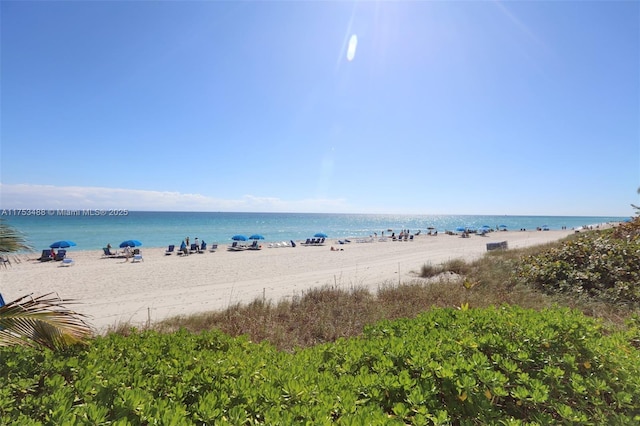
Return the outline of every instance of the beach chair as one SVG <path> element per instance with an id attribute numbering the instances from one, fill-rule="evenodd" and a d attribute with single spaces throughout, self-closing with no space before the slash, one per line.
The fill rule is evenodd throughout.
<path id="1" fill-rule="evenodd" d="M 11 263 L 9 257 L 7 256 L 2 255 L 1 257 L 0 255 L 0 260 L 1 266 L 5 267 L 6 269 L 8 263 L 9 266 L 11 266 Z M 1 304 L 0 306 L 2 306 Z"/>
<path id="2" fill-rule="evenodd" d="M 132 261 L 132 263 L 140 262 L 144 261 L 143 257 L 139 252 L 138 254 L 134 254 Z"/>
<path id="3" fill-rule="evenodd" d="M 103 249 L 103 257 L 115 257 L 116 255 L 116 253 L 111 252 L 109 248 L 105 247 Z"/>
<path id="4" fill-rule="evenodd" d="M 258 243 L 258 240 L 254 240 L 252 244 L 248 247 L 248 249 L 253 250 L 260 250 L 261 248 Z"/>
<path id="5" fill-rule="evenodd" d="M 304 245 L 310 245 L 311 243 L 311 241 L 308 237 L 305 242 L 301 244 Z"/>
<path id="6" fill-rule="evenodd" d="M 296 243 L 292 240 L 290 240 L 291 247 L 295 247 L 294 248 L 296 247 Z"/>
<path id="7" fill-rule="evenodd" d="M 36 259 L 42 262 L 46 261 L 50 261 L 53 260 L 51 256 L 51 250 L 49 249 L 43 249 L 41 254 L 40 258 Z"/>
<path id="8" fill-rule="evenodd" d="M 173 254 L 175 247 L 175 245 L 169 245 L 167 250 L 165 251 L 165 255 L 169 255 Z"/>
<path id="9" fill-rule="evenodd" d="M 133 251 L 133 255 L 137 255 L 141 254 L 141 253 L 140 249 L 136 248 Z"/>
<path id="10" fill-rule="evenodd" d="M 73 266 L 75 263 L 73 259 L 69 258 L 64 258 L 61 263 L 60 266 L 63 267 Z"/>
<path id="11" fill-rule="evenodd" d="M 189 252 L 190 254 L 198 252 L 198 245 L 194 243 L 193 242 L 190 246 Z"/>
<path id="12" fill-rule="evenodd" d="M 66 255 L 66 250 L 62 249 L 60 249 L 56 255 L 55 257 L 55 261 L 61 261 L 65 259 Z"/>
<path id="13" fill-rule="evenodd" d="M 211 252 L 215 252 L 217 250 L 218 246 L 218 244 L 217 243 L 213 243 L 210 248 L 209 251 Z"/>

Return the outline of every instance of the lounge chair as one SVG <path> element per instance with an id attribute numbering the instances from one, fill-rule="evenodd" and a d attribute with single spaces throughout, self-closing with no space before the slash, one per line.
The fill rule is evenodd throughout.
<path id="1" fill-rule="evenodd" d="M 174 252 L 175 246 L 176 245 L 169 245 L 167 250 L 165 251 L 165 255 L 170 255 Z"/>
<path id="2" fill-rule="evenodd" d="M 215 252 L 217 250 L 218 246 L 218 244 L 217 243 L 213 243 L 210 248 L 209 251 L 211 252 Z"/>
<path id="3" fill-rule="evenodd" d="M 73 266 L 75 263 L 73 259 L 69 258 L 64 258 L 61 263 L 60 266 L 64 267 Z"/>
<path id="4" fill-rule="evenodd" d="M 40 258 L 36 259 L 42 262 L 46 261 L 50 261 L 53 260 L 53 259 L 51 255 L 51 250 L 49 249 L 43 249 L 41 254 Z"/>
<path id="5" fill-rule="evenodd" d="M 66 250 L 62 249 L 60 249 L 56 255 L 55 257 L 55 261 L 61 261 L 65 259 L 66 255 Z"/>
<path id="6" fill-rule="evenodd" d="M 139 252 L 138 254 L 134 254 L 132 261 L 132 263 L 139 262 L 140 262 L 144 261 L 143 257 Z"/>
<path id="7" fill-rule="evenodd" d="M 248 247 L 249 250 L 260 250 L 261 248 L 258 243 L 258 240 L 254 240 L 254 242 L 249 246 Z"/>
<path id="8" fill-rule="evenodd" d="M 201 245 L 198 252 L 199 253 L 201 254 L 206 252 L 206 248 L 207 246 L 206 242 L 203 241 L 201 244 Z"/>
<path id="9" fill-rule="evenodd" d="M 194 243 L 193 242 L 190 246 L 189 252 L 190 254 L 198 252 L 198 245 Z"/>
<path id="10" fill-rule="evenodd" d="M 116 253 L 111 252 L 109 248 L 105 247 L 103 249 L 103 257 L 114 257 L 118 254 Z"/>
<path id="11" fill-rule="evenodd" d="M 292 240 L 290 240 L 291 247 L 296 247 L 296 243 Z"/>

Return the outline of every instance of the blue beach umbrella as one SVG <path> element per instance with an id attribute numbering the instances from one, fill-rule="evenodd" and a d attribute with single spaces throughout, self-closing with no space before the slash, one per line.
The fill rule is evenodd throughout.
<path id="1" fill-rule="evenodd" d="M 507 228 L 507 226 L 503 224 L 499 225 L 500 228 Z"/>
<path id="2" fill-rule="evenodd" d="M 327 234 L 320 232 L 319 232 L 314 235 L 315 238 L 326 238 L 328 237 Z"/>
<path id="3" fill-rule="evenodd" d="M 52 243 L 49 247 L 53 249 L 56 248 L 68 248 L 74 246 L 76 246 L 76 243 L 72 241 L 66 240 L 63 240 Z"/>
<path id="4" fill-rule="evenodd" d="M 137 247 L 142 245 L 142 243 L 140 241 L 136 240 L 125 240 L 127 241 L 123 241 L 119 246 L 120 248 L 129 247 Z"/>
<path id="5" fill-rule="evenodd" d="M 231 239 L 235 241 L 247 241 L 248 238 L 246 236 L 238 234 L 239 235 L 234 235 Z"/>
<path id="6" fill-rule="evenodd" d="M 456 230 L 456 232 L 463 232 L 467 230 L 465 227 L 458 227 L 454 230 Z"/>
<path id="7" fill-rule="evenodd" d="M 261 240 L 265 237 L 259 234 L 254 234 L 250 236 L 249 239 L 254 240 Z"/>

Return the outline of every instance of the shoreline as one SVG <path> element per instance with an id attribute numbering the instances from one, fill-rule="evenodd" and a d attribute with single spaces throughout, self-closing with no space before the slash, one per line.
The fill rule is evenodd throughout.
<path id="1" fill-rule="evenodd" d="M 262 250 L 227 251 L 228 244 L 219 244 L 217 251 L 185 256 L 165 255 L 166 248 L 140 248 L 144 261 L 133 263 L 122 258 L 103 258 L 101 250 L 80 251 L 69 249 L 66 254 L 74 261 L 72 266 L 63 267 L 61 262 L 38 262 L 39 253 L 18 256 L 22 261 L 0 271 L 4 300 L 9 301 L 28 294 L 40 295 L 53 292 L 63 299 L 73 299 L 78 303 L 68 304 L 68 308 L 87 316 L 86 321 L 99 333 L 125 322 L 138 326 L 175 316 L 222 310 L 238 303 L 246 304 L 262 297 L 273 302 L 299 295 L 308 289 L 330 285 L 346 288 L 364 287 L 374 292 L 381 284 L 413 281 L 424 264 L 438 264 L 455 259 L 474 260 L 485 254 L 487 243 L 507 242 L 509 248 L 521 248 L 553 242 L 572 234 L 573 230 L 531 231 L 493 231 L 486 236 L 472 234 L 468 239 L 442 233 L 435 236 L 421 234 L 411 241 L 357 242 L 355 238 L 348 244 L 338 244 L 337 239 L 327 239 L 324 245 L 270 248 L 262 241 Z"/>

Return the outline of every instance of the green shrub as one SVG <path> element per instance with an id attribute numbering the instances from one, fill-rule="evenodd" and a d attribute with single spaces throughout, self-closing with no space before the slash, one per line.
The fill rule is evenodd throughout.
<path id="1" fill-rule="evenodd" d="M 234 338 L 215 331 L 192 334 L 184 331 L 168 334 L 132 331 L 129 336 L 110 335 L 94 339 L 88 347 L 59 352 L 41 352 L 26 348 L 0 348 L 0 424 L 130 424 L 135 425 L 230 424 L 468 424 L 534 424 L 629 424 L 640 421 L 640 352 L 634 345 L 640 335 L 635 321 L 622 331 L 607 330 L 600 322 L 565 308 L 537 311 L 506 307 L 482 309 L 435 309 L 410 320 L 384 321 L 366 328 L 363 337 L 344 339 L 291 353 L 279 351 L 268 344 L 255 344 L 242 337 Z"/>
<path id="2" fill-rule="evenodd" d="M 562 293 L 580 297 L 586 297 L 614 304 L 623 304 L 640 307 L 640 232 L 636 232 L 640 227 L 640 218 L 630 223 L 613 230 L 594 233 L 590 232 L 569 240 L 559 247 L 525 259 L 516 270 L 513 280 L 532 285 L 548 293 Z"/>

